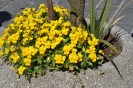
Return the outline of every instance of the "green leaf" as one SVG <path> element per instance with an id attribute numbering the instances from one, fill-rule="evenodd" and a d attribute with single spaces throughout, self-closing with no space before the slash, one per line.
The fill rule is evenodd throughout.
<path id="1" fill-rule="evenodd" d="M 89 61 L 87 61 L 87 63 L 89 66 L 93 66 L 93 63 Z"/>
<path id="2" fill-rule="evenodd" d="M 57 50 L 57 53 L 63 55 L 64 52 L 61 50 Z"/>
<path id="3" fill-rule="evenodd" d="M 41 58 L 40 60 L 39 58 L 38 63 L 41 64 L 42 62 Z"/>
<path id="4" fill-rule="evenodd" d="M 79 67 L 75 65 L 74 68 L 77 70 L 79 70 Z"/>
<path id="5" fill-rule="evenodd" d="M 69 66 L 69 60 L 68 58 L 65 62 L 65 68 L 68 68 Z"/>
<path id="6" fill-rule="evenodd" d="M 35 39 L 38 34 L 36 31 L 34 34 Z"/>
<path id="7" fill-rule="evenodd" d="M 55 61 L 52 61 L 52 65 L 54 68 L 56 64 Z"/>
<path id="8" fill-rule="evenodd" d="M 115 47 L 110 43 L 104 40 L 100 39 L 98 40 L 102 43 L 103 43 L 108 46 L 118 55 L 121 53 L 115 48 L 117 47 Z"/>
<path id="9" fill-rule="evenodd" d="M 102 65 L 103 62 L 99 61 L 98 64 L 101 65 Z"/>
<path id="10" fill-rule="evenodd" d="M 38 60 L 42 59 L 44 57 L 42 56 L 38 56 L 37 59 Z"/>
<path id="11" fill-rule="evenodd" d="M 90 7 L 89 13 L 90 11 L 90 33 L 93 33 L 96 37 L 96 31 L 95 27 L 96 23 L 96 13 L 95 4 L 95 0 L 89 0 L 89 7 L 90 5 L 89 9 Z"/>
<path id="12" fill-rule="evenodd" d="M 105 3 L 105 5 L 102 11 L 99 21 L 97 28 L 97 30 L 100 32 L 98 33 L 100 36 L 100 33 L 101 35 L 104 29 L 105 24 L 109 13 L 112 0 L 107 0 Z M 99 35 L 98 38 L 100 37 Z"/>
<path id="13" fill-rule="evenodd" d="M 80 64 L 83 69 L 84 66 L 84 62 L 80 62 L 82 63 Z"/>

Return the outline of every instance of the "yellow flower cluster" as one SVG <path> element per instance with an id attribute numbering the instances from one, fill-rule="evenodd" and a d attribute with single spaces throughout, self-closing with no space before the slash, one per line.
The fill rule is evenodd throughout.
<path id="1" fill-rule="evenodd" d="M 97 55 L 95 54 L 97 54 L 95 46 L 98 45 L 98 39 L 95 38 L 94 34 L 91 34 L 91 38 L 93 39 L 88 38 L 88 43 L 90 46 L 88 50 L 87 51 L 89 54 L 89 58 L 93 61 L 91 62 L 96 62 L 97 58 Z"/>
<path id="2" fill-rule="evenodd" d="M 18 69 L 18 74 L 22 75 L 26 68 L 22 66 L 21 65 Z"/>
<path id="3" fill-rule="evenodd" d="M 69 70 L 74 70 L 74 65 L 79 64 L 84 61 L 85 55 L 86 52 L 88 56 L 92 61 L 92 62 L 96 62 L 97 58 L 97 51 L 96 46 L 98 45 L 98 41 L 92 33 L 90 38 L 89 36 L 83 25 L 80 25 L 77 27 L 72 26 L 69 19 L 70 11 L 67 9 L 61 6 L 56 6 L 55 5 L 54 10 L 57 16 L 55 16 L 56 20 L 50 20 L 49 22 L 48 15 L 48 8 L 44 4 L 40 4 L 38 11 L 34 8 L 27 8 L 22 11 L 21 10 L 21 14 L 16 16 L 13 23 L 12 23 L 7 27 L 2 36 L 0 39 L 0 57 L 6 55 L 10 56 L 6 59 L 12 61 L 12 64 L 17 65 L 16 67 L 17 67 L 18 74 L 22 75 L 24 71 L 27 72 L 32 69 L 33 71 L 36 66 L 42 66 L 47 63 L 47 59 L 44 58 L 49 58 L 50 64 L 54 62 L 57 66 L 60 65 L 64 66 L 65 64 L 69 64 L 70 66 Z M 103 54 L 103 52 L 99 50 L 99 53 Z M 54 66 L 55 65 L 50 65 L 50 66 Z M 81 49 L 84 48 L 84 50 Z"/>
<path id="4" fill-rule="evenodd" d="M 20 60 L 20 57 L 16 51 L 14 54 L 13 52 L 10 56 L 11 60 L 12 58 L 14 63 L 15 63 Z"/>
<path id="5" fill-rule="evenodd" d="M 64 64 L 64 62 L 66 58 L 66 56 L 61 56 L 63 55 L 56 54 L 54 58 L 54 60 L 55 60 L 57 64 Z"/>

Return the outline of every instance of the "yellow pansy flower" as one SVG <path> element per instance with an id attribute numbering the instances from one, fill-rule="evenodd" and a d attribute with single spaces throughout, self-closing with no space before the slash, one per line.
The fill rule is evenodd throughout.
<path id="1" fill-rule="evenodd" d="M 1 49 L 4 43 L 4 41 L 1 37 L 0 40 L 0 47 Z"/>
<path id="2" fill-rule="evenodd" d="M 96 53 L 91 53 L 90 52 L 89 57 L 92 61 L 92 62 L 96 62 L 97 58 Z"/>
<path id="3" fill-rule="evenodd" d="M 18 74 L 22 75 L 26 68 L 27 67 L 20 66 L 18 69 Z"/>
<path id="4" fill-rule="evenodd" d="M 69 55 L 69 59 L 70 63 L 77 63 L 78 61 L 78 55 L 75 53 L 70 53 Z"/>
<path id="5" fill-rule="evenodd" d="M 2 57 L 4 53 L 2 52 L 4 51 L 0 51 L 0 57 Z"/>
<path id="6" fill-rule="evenodd" d="M 7 48 L 5 48 L 5 54 L 8 54 L 9 53 L 9 49 Z"/>
<path id="7" fill-rule="evenodd" d="M 29 58 L 24 58 L 25 67 L 26 66 L 30 66 L 31 64 L 31 59 Z"/>

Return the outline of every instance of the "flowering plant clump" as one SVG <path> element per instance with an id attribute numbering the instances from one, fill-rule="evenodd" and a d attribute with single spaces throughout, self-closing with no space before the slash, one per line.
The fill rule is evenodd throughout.
<path id="1" fill-rule="evenodd" d="M 88 33 L 83 25 L 80 25 L 77 27 L 72 26 L 70 22 L 70 11 L 67 9 L 61 6 L 56 6 L 54 7 L 55 19 L 57 20 L 49 20 L 48 17 L 48 9 L 44 4 L 40 4 L 39 9 L 35 11 L 35 8 L 27 8 L 22 11 L 21 10 L 21 14 L 17 15 L 14 20 L 6 29 L 0 39 L 0 57 L 1 57 L 7 62 L 12 65 L 15 71 L 20 75 L 24 75 L 29 77 L 35 74 L 41 74 L 45 73 L 46 70 L 59 70 L 63 69 L 73 71 L 78 71 L 82 69 L 84 69 L 88 67 L 93 67 L 93 65 L 103 61 L 103 55 L 104 55 L 103 51 L 98 48 L 99 40 L 93 35 L 95 34 Z"/>

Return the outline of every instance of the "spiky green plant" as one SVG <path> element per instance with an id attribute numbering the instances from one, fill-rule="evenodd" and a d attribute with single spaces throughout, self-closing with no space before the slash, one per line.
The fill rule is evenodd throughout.
<path id="1" fill-rule="evenodd" d="M 69 0 L 68 1 L 75 12 L 80 18 L 80 20 L 84 20 L 86 19 L 86 23 L 88 24 L 87 27 L 88 25 L 88 29 L 87 29 L 89 33 L 93 33 L 96 37 L 97 38 L 98 38 L 100 42 L 108 46 L 118 55 L 120 52 L 110 43 L 106 41 L 105 37 L 114 25 L 122 18 L 124 17 L 119 15 L 121 14 L 121 13 L 126 6 L 130 4 L 133 0 L 132 0 L 127 4 L 124 6 L 124 2 L 127 0 L 123 0 L 120 4 L 118 8 L 112 17 L 107 21 L 107 20 L 109 16 L 110 9 L 112 1 L 113 0 L 100 0 L 99 4 L 96 7 L 95 4 L 95 0 L 89 0 L 89 18 L 83 18 L 85 17 L 81 15 L 80 15 L 78 11 L 71 1 Z M 103 4 L 103 8 L 98 19 L 96 19 L 97 15 L 97 12 L 96 14 L 98 6 L 100 5 Z"/>

